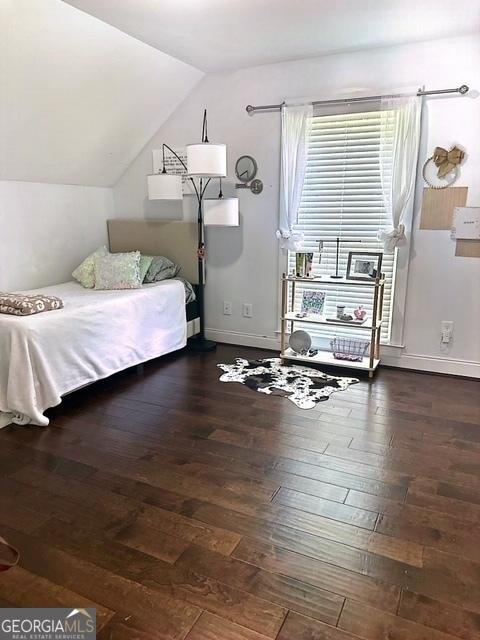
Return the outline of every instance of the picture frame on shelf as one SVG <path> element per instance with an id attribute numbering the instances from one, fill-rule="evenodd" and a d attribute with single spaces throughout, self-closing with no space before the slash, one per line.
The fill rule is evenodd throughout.
<path id="1" fill-rule="evenodd" d="M 304 277 L 305 275 L 305 254 L 301 252 L 296 252 L 295 257 L 295 270 L 294 275 L 297 277 Z"/>
<path id="2" fill-rule="evenodd" d="M 297 252 L 295 255 L 295 273 L 296 277 L 307 277 L 307 278 L 312 276 L 313 262 L 313 252 Z"/>
<path id="3" fill-rule="evenodd" d="M 304 289 L 302 295 L 301 312 L 309 315 L 313 315 L 322 316 L 324 311 L 326 295 L 325 291 L 311 289 Z"/>
<path id="4" fill-rule="evenodd" d="M 375 278 L 380 277 L 382 264 L 383 254 L 382 252 L 371 252 L 349 251 L 348 256 L 346 279 L 351 280 L 370 281 Z"/>

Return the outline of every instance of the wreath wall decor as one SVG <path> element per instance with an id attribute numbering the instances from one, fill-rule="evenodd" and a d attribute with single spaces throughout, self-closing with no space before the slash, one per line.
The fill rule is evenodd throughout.
<path id="1" fill-rule="evenodd" d="M 440 190 L 448 187 L 455 183 L 459 176 L 459 166 L 465 157 L 465 152 L 455 145 L 448 151 L 441 147 L 436 147 L 432 156 L 427 159 L 423 166 L 422 173 L 425 182 L 430 188 Z M 427 168 L 432 161 L 437 168 L 437 177 L 442 180 L 446 179 L 450 174 L 451 178 L 444 184 L 433 185 L 427 176 Z"/>

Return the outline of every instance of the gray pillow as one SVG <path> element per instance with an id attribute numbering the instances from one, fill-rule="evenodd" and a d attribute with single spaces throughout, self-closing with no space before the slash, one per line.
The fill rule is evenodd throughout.
<path id="1" fill-rule="evenodd" d="M 173 278 L 181 271 L 181 267 L 177 265 L 167 258 L 163 256 L 153 256 L 153 259 L 144 279 L 144 283 L 151 283 Z"/>
<path id="2" fill-rule="evenodd" d="M 180 281 L 184 284 L 185 290 L 185 303 L 187 304 L 196 300 L 196 295 L 193 287 L 191 283 L 181 277 L 177 277 L 176 279 Z"/>

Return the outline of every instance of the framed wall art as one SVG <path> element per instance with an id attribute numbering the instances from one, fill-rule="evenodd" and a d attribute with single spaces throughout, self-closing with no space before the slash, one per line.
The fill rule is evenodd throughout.
<path id="1" fill-rule="evenodd" d="M 480 207 L 455 207 L 454 211 L 451 234 L 452 239 L 480 240 Z"/>
<path id="2" fill-rule="evenodd" d="M 326 294 L 324 291 L 316 290 L 304 290 L 302 296 L 302 300 L 301 311 L 308 315 L 312 314 L 321 316 L 323 313 L 325 302 Z"/>

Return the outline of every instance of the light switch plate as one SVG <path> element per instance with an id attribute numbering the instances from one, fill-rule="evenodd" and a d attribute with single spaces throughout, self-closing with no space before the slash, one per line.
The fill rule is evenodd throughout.
<path id="1" fill-rule="evenodd" d="M 251 303 L 244 303 L 243 306 L 243 316 L 247 318 L 251 318 L 253 315 L 253 307 Z"/>

